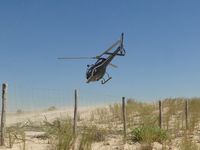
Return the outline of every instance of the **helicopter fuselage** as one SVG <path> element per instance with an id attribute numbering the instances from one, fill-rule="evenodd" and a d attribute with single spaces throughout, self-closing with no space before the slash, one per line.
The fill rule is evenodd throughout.
<path id="1" fill-rule="evenodd" d="M 87 83 L 97 81 L 101 79 L 105 75 L 106 71 L 106 67 L 107 65 L 105 63 L 106 59 L 104 58 L 100 58 L 96 63 L 90 66 L 89 67 L 87 70 L 86 77 L 87 79 Z"/>
<path id="2" fill-rule="evenodd" d="M 90 66 L 89 67 L 87 70 L 86 76 L 87 80 L 87 83 L 95 81 L 98 81 L 105 75 L 107 66 L 108 66 L 116 55 L 125 55 L 123 54 L 119 54 L 119 53 L 121 50 L 121 48 L 119 47 L 112 53 L 107 54 L 110 55 L 106 58 L 99 58 L 96 62 L 96 63 Z"/>

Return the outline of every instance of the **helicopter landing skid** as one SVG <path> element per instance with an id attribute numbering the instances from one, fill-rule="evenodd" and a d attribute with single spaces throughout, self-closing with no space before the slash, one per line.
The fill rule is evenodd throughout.
<path id="1" fill-rule="evenodd" d="M 106 83 L 111 79 L 113 78 L 111 77 L 110 77 L 108 73 L 106 73 L 108 77 L 108 79 L 106 81 L 104 78 L 101 80 L 101 84 L 105 84 Z"/>
<path id="2" fill-rule="evenodd" d="M 101 79 L 101 84 L 105 84 L 106 83 L 111 79 L 113 78 L 111 77 L 110 76 L 107 80 L 103 79 L 102 81 Z"/>

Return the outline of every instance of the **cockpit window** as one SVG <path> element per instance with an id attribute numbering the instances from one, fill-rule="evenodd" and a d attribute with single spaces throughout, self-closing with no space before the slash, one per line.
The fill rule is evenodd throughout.
<path id="1" fill-rule="evenodd" d="M 91 75 L 92 73 L 93 66 L 89 66 L 91 67 L 88 67 L 86 75 L 87 80 Z"/>
<path id="2" fill-rule="evenodd" d="M 98 64 L 106 60 L 105 58 L 101 58 L 94 64 Z"/>

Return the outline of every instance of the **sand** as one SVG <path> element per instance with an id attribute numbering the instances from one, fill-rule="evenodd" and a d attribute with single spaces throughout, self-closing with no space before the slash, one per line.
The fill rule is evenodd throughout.
<path id="1" fill-rule="evenodd" d="M 42 122 L 43 120 L 47 120 L 49 123 L 57 118 L 65 118 L 68 116 L 73 117 L 74 108 L 70 107 L 67 108 L 62 108 L 50 111 L 46 110 L 32 112 L 14 113 L 8 113 L 6 118 L 7 122 L 7 126 L 11 126 L 17 123 L 21 123 L 25 124 L 30 122 L 29 121 L 36 123 Z M 53 150 L 52 146 L 48 140 L 49 139 L 42 139 L 37 137 L 42 136 L 46 133 L 42 132 L 31 131 L 27 131 L 25 132 L 26 142 L 24 143 L 20 141 L 19 143 L 15 143 L 12 148 L 8 148 L 8 141 L 6 144 L 7 147 L 0 147 L 1 150 L 24 150 L 24 146 L 25 146 L 25 150 Z M 92 150 L 141 150 L 143 145 L 139 143 L 128 143 L 124 144 L 122 135 L 117 135 L 111 134 L 106 137 L 105 141 L 101 142 L 96 142 L 92 144 Z M 92 112 L 98 108 L 96 107 L 79 107 L 77 112 L 81 115 L 81 120 L 83 120 L 89 123 L 93 123 L 90 121 L 91 113 Z M 172 141 L 170 146 L 166 146 L 165 149 L 173 149 L 178 150 L 182 139 L 182 137 L 178 137 Z M 195 134 L 192 137 L 197 144 L 197 145 L 200 150 L 200 130 L 197 130 Z M 161 150 L 163 149 L 163 145 L 159 143 L 155 142 L 152 145 L 152 146 L 154 150 Z M 123 129 L 123 125 L 121 124 L 118 125 L 113 127 L 114 128 L 118 131 Z M 103 125 L 105 128 L 108 123 L 107 121 L 105 124 L 97 124 L 99 123 L 93 121 L 94 124 L 99 126 Z M 104 117 L 108 116 L 104 113 Z M 101 108 L 103 107 L 104 108 L 106 106 L 102 106 Z M 94 117 L 96 119 L 97 119 L 95 115 Z M 80 124 L 81 122 L 82 121 L 78 122 Z M 78 150 L 78 148 L 74 149 Z"/>
<path id="2" fill-rule="evenodd" d="M 31 121 L 31 122 L 38 123 L 43 121 L 44 120 L 48 120 L 46 121 L 51 122 L 57 118 L 65 118 L 69 116 L 72 117 L 74 112 L 74 109 L 71 107 L 67 107 L 69 108 L 64 108 L 58 109 L 51 111 L 46 110 L 40 111 L 36 111 L 17 113 L 7 113 L 6 124 L 8 127 L 14 125 L 18 123 L 27 124 Z M 36 137 L 46 133 L 42 132 L 28 131 L 29 132 L 25 132 L 26 138 L 25 146 L 25 150 L 51 150 L 51 147 L 53 147 L 49 144 L 48 140 L 44 140 L 36 138 Z M 97 107 L 79 107 L 79 112 L 83 118 L 87 118 L 88 115 L 89 117 L 90 112 L 94 110 Z M 9 147 L 7 141 L 5 147 L 0 147 L 1 150 L 23 150 L 24 143 L 22 143 L 14 144 L 12 148 L 7 148 Z"/>

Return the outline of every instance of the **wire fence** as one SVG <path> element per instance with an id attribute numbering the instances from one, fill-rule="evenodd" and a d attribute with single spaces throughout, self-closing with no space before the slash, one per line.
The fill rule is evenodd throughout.
<path id="1" fill-rule="evenodd" d="M 157 126 L 170 132 L 171 133 L 175 133 L 181 130 L 193 130 L 200 129 L 199 125 L 200 117 L 200 109 L 199 111 L 200 102 L 200 98 L 193 98 L 189 99 L 183 98 L 165 99 L 161 101 L 156 101 L 149 103 L 140 102 L 133 99 L 127 99 L 121 96 L 116 96 L 109 93 L 100 93 L 83 89 L 73 90 L 68 91 L 60 89 L 39 89 L 25 88 L 14 86 L 9 86 L 6 90 L 2 88 L 2 102 L 1 106 L 2 110 L 1 117 L 1 132 L 2 140 L 5 132 L 3 127 L 6 125 L 10 126 L 17 123 L 22 122 L 26 124 L 27 121 L 38 122 L 45 120 L 50 122 L 58 118 L 64 118 L 68 117 L 74 118 L 74 134 L 76 134 L 76 128 L 80 128 L 80 122 L 84 122 L 87 121 L 87 124 L 94 124 L 108 128 L 110 131 L 115 132 L 114 129 L 117 129 L 124 138 L 124 143 L 126 143 L 127 133 L 130 129 L 142 126 Z M 4 105 L 5 100 L 6 100 L 6 104 Z M 0 142 L 4 144 L 4 141 Z"/>
<path id="2" fill-rule="evenodd" d="M 60 110 L 61 112 L 70 111 L 70 114 L 72 114 L 74 105 L 74 89 L 70 90 L 56 89 L 45 89 L 39 88 L 35 89 L 27 87 L 26 88 L 18 86 L 14 86 L 10 85 L 8 90 L 7 111 L 10 114 L 25 114 L 32 112 L 36 113 L 35 117 L 38 118 L 38 114 L 41 114 L 49 110 Z M 145 105 L 141 102 L 133 102 L 133 99 L 127 100 L 127 107 L 128 121 L 130 121 L 130 124 L 134 124 L 134 116 L 137 116 L 139 110 L 141 115 L 149 117 L 150 114 L 152 118 L 153 116 L 150 112 L 156 112 L 155 117 L 160 127 L 162 126 L 167 129 L 169 128 L 169 120 L 174 117 L 178 117 L 182 121 L 181 125 L 186 127 L 184 119 L 187 117 L 186 123 L 191 122 L 199 119 L 199 113 L 198 109 L 199 105 L 199 99 L 195 98 L 191 99 L 185 107 L 187 99 L 183 98 L 172 99 L 164 99 L 161 107 L 161 100 L 160 103 L 157 101 L 151 102 L 151 105 Z M 110 94 L 109 92 L 105 93 L 101 93 L 93 91 L 82 89 L 78 89 L 78 107 L 83 110 L 95 108 L 106 107 L 113 105 L 113 106 L 117 105 L 121 105 L 121 98 L 124 96 L 118 96 Z"/>
<path id="3" fill-rule="evenodd" d="M 45 109 L 49 107 L 54 106 L 58 108 L 67 107 L 72 107 L 74 103 L 74 89 L 69 90 L 57 89 L 45 89 L 39 88 L 35 89 L 27 87 L 14 86 L 10 85 L 12 86 L 9 86 L 9 93 L 8 98 L 9 96 L 8 107 L 8 111 L 11 112 L 15 112 L 20 109 L 20 110 L 27 111 L 35 111 Z M 108 93 L 100 93 L 92 91 L 90 91 L 82 89 L 77 89 L 79 93 L 79 97 L 80 101 L 79 102 L 79 106 L 100 106 L 109 104 L 117 102 L 120 102 L 121 98 L 121 96 L 115 96 Z"/>

